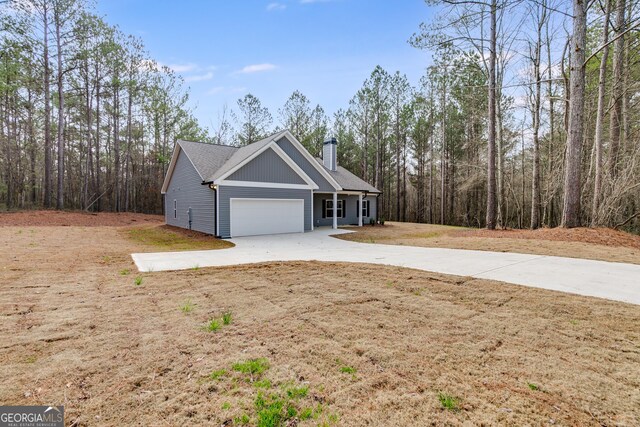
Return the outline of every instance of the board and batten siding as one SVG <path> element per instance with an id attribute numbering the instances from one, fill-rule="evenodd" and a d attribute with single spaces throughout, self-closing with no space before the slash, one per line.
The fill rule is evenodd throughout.
<path id="1" fill-rule="evenodd" d="M 358 225 L 357 206 L 359 198 L 357 195 L 344 195 L 338 194 L 338 200 L 345 200 L 346 206 L 346 212 L 344 218 L 339 217 L 337 221 L 338 225 Z M 314 194 L 314 227 L 325 226 L 333 226 L 333 218 L 322 218 L 323 200 L 333 200 L 333 194 Z M 363 225 L 368 225 L 371 218 L 376 219 L 376 196 L 368 196 L 363 198 L 363 200 L 370 200 L 370 209 L 368 217 L 363 217 Z"/>
<path id="2" fill-rule="evenodd" d="M 278 183 L 295 184 L 307 185 L 307 184 L 273 149 L 269 148 L 225 179 L 231 180 Z"/>
<path id="3" fill-rule="evenodd" d="M 210 234 L 214 234 L 215 230 L 214 192 L 206 185 L 201 184 L 202 180 L 186 154 L 181 150 L 178 156 L 174 170 L 165 195 L 165 222 L 170 225 L 189 229 L 188 209 L 191 208 L 192 216 L 191 229 Z M 174 218 L 174 199 L 177 206 L 177 218 Z"/>
<path id="4" fill-rule="evenodd" d="M 334 188 L 326 179 L 307 159 L 286 137 L 283 137 L 276 141 L 276 142 L 281 149 L 311 178 L 318 186 L 318 191 L 334 191 Z"/>
<path id="5" fill-rule="evenodd" d="M 237 198 L 292 199 L 304 199 L 304 227 L 305 231 L 310 231 L 312 219 L 311 204 L 311 190 L 299 189 L 288 189 L 276 188 L 228 186 L 222 185 L 218 187 L 219 219 L 219 236 L 223 238 L 230 238 L 230 198 Z M 255 215 L 256 221 L 260 221 L 260 212 L 256 210 Z"/>

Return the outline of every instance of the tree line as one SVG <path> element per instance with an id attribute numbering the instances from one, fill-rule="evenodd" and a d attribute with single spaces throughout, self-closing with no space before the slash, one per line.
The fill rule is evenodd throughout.
<path id="1" fill-rule="evenodd" d="M 181 77 L 166 66 L 161 66 L 148 55 L 140 39 L 126 34 L 106 22 L 83 0 L 12 0 L 0 6 L 0 139 L 1 197 L 7 209 L 36 207 L 77 208 L 96 210 L 157 212 L 162 203 L 159 191 L 175 138 L 204 139 L 207 135 L 186 106 L 188 94 Z"/>
<path id="2" fill-rule="evenodd" d="M 202 130 L 186 107 L 187 93 L 179 76 L 148 58 L 139 40 L 123 34 L 87 11 L 87 5 L 71 0 L 46 1 L 26 0 L 11 3 L 13 12 L 3 15 L 1 80 L 2 154 L 3 185 L 0 192 L 8 207 L 52 206 L 46 195 L 56 196 L 57 205 L 104 210 L 162 211 L 159 190 L 175 138 L 234 145 L 249 144 L 279 129 L 288 128 L 313 155 L 320 156 L 323 141 L 330 135 L 338 139 L 338 163 L 383 191 L 379 213 L 384 219 L 494 228 L 499 227 L 529 228 L 588 225 L 640 229 L 640 106 L 639 4 L 637 0 L 574 0 L 570 3 L 553 0 L 428 1 L 439 8 L 437 17 L 421 25 L 408 42 L 432 58 L 421 79 L 411 83 L 405 75 L 376 67 L 347 105 L 330 115 L 296 89 L 273 114 L 252 93 L 240 98 L 232 110 L 222 108 L 214 130 Z"/>

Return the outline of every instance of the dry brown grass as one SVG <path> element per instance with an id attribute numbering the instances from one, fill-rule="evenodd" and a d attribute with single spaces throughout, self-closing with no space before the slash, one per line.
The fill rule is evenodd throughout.
<path id="1" fill-rule="evenodd" d="M 640 310 L 637 306 L 487 281 L 443 276 L 420 271 L 380 266 L 297 262 L 145 274 L 141 286 L 134 286 L 135 270 L 128 253 L 147 248 L 110 227 L 4 227 L 0 231 L 0 399 L 3 404 L 64 404 L 68 423 L 87 425 L 233 425 L 233 419 L 247 413 L 255 423 L 256 388 L 236 372 L 213 381 L 209 374 L 250 358 L 266 358 L 271 366 L 263 375 L 277 390 L 281 383 L 308 384 L 309 392 L 299 405 L 323 409 L 322 416 L 299 425 L 336 421 L 340 425 L 480 425 L 640 425 Z M 233 312 L 233 322 L 212 333 L 202 329 L 207 322 L 227 311 Z M 442 392 L 458 399 L 459 411 L 443 410 L 438 396 Z M 186 314 L 180 308 L 190 300 L 194 309 Z M 345 366 L 354 367 L 355 374 L 342 371 Z"/>
<path id="2" fill-rule="evenodd" d="M 164 223 L 164 217 L 161 215 L 155 215 L 125 212 L 121 213 L 114 213 L 102 212 L 94 213 L 82 211 L 31 210 L 22 211 L 0 212 L 0 226 L 81 226 L 86 227 L 109 226 L 154 225 L 160 225 Z"/>
<path id="3" fill-rule="evenodd" d="M 429 247 L 439 247 L 457 249 L 482 250 L 558 256 L 640 264 L 640 236 L 610 229 L 595 229 L 583 228 L 571 229 L 507 230 L 481 230 L 447 226 L 424 224 L 387 222 L 384 226 L 349 227 L 356 232 L 335 236 L 347 240 L 371 243 Z"/>

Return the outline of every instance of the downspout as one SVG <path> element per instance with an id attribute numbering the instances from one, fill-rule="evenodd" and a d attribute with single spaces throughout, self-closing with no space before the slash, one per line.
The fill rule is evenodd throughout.
<path id="1" fill-rule="evenodd" d="M 214 191 L 214 213 L 215 217 L 214 224 L 214 237 L 218 237 L 218 232 L 217 228 L 218 222 L 217 201 L 217 186 L 213 185 L 213 181 L 209 181 L 207 182 L 203 181 L 200 185 L 208 185 L 211 190 Z"/>

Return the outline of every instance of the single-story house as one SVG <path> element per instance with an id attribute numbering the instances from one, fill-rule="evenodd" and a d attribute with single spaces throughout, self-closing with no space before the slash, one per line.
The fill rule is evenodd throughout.
<path id="1" fill-rule="evenodd" d="M 254 143 L 241 147 L 177 140 L 162 188 L 164 198 L 166 224 L 191 229 L 224 238 L 252 235 L 288 233 L 310 231 L 318 226 L 359 225 L 368 224 L 371 219 L 377 219 L 377 199 L 380 191 L 337 164 L 337 142 L 333 137 L 323 144 L 323 159 L 314 158 L 288 130 L 284 130 Z"/>

